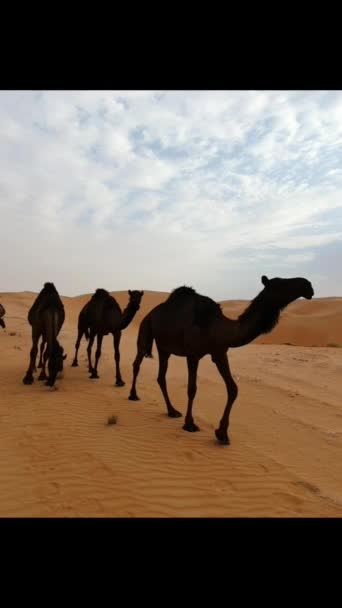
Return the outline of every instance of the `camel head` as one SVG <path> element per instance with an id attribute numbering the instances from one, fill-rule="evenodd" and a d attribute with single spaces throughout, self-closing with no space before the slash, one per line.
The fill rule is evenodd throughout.
<path id="1" fill-rule="evenodd" d="M 54 382 L 58 373 L 63 371 L 63 361 L 68 357 L 64 353 L 64 348 L 60 345 L 58 341 L 57 342 L 52 351 L 50 355 L 48 365 L 50 378 L 53 378 L 53 382 Z"/>
<path id="2" fill-rule="evenodd" d="M 140 307 L 141 300 L 144 294 L 144 291 L 130 290 L 128 290 L 129 298 L 130 296 L 129 304 L 134 305 L 137 311 Z"/>
<path id="3" fill-rule="evenodd" d="M 273 302 L 281 307 L 283 307 L 301 297 L 308 299 L 312 299 L 314 292 L 311 282 L 304 278 L 286 278 L 288 279 L 277 278 L 269 279 L 267 276 L 263 275 L 261 281 L 264 286 L 263 295 L 268 301 Z"/>
<path id="4" fill-rule="evenodd" d="M 58 348 L 56 352 L 56 359 L 58 371 L 62 371 L 63 369 L 63 361 L 67 358 L 67 354 L 64 354 L 64 348 L 59 344 L 58 343 Z"/>

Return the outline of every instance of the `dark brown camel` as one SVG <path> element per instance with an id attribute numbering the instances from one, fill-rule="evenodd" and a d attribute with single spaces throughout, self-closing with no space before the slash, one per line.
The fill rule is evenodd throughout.
<path id="1" fill-rule="evenodd" d="M 5 326 L 5 322 L 3 318 L 6 312 L 4 307 L 0 304 L 0 326 L 5 329 L 6 325 Z"/>
<path id="2" fill-rule="evenodd" d="M 37 297 L 28 314 L 28 320 L 32 328 L 32 347 L 30 353 L 30 364 L 23 381 L 24 384 L 32 384 L 34 380 L 33 376 L 38 348 L 39 337 L 42 337 L 41 354 L 43 350 L 45 342 L 46 348 L 43 356 L 42 369 L 38 380 L 47 380 L 46 385 L 53 386 L 56 379 L 57 373 L 63 369 L 63 361 L 67 356 L 63 354 L 64 350 L 58 341 L 57 337 L 64 322 L 65 316 L 64 306 L 55 287 L 52 283 L 45 283 L 44 287 Z M 45 369 L 48 360 L 48 378 Z"/>
<path id="3" fill-rule="evenodd" d="M 124 386 L 120 370 L 120 354 L 119 347 L 121 336 L 121 331 L 127 327 L 134 317 L 140 307 L 140 303 L 144 293 L 143 291 L 128 291 L 129 297 L 129 301 L 127 306 L 123 312 L 114 297 L 109 294 L 105 289 L 97 289 L 91 299 L 83 308 L 80 313 L 78 323 L 78 335 L 75 347 L 75 355 L 72 366 L 78 366 L 77 356 L 82 336 L 85 335 L 88 342 L 87 352 L 88 354 L 88 369 L 92 379 L 100 378 L 97 371 L 99 361 L 101 354 L 101 348 L 103 336 L 112 333 L 114 345 L 116 372 L 116 386 Z M 91 349 L 96 335 L 97 337 L 97 347 L 95 355 L 95 366 L 93 367 L 91 361 Z"/>
<path id="4" fill-rule="evenodd" d="M 196 381 L 199 361 L 206 353 L 210 355 L 225 383 L 227 391 L 227 403 L 218 428 L 215 432 L 217 440 L 223 444 L 229 444 L 228 431 L 230 411 L 238 393 L 238 389 L 230 371 L 227 354 L 228 348 L 242 346 L 249 343 L 261 334 L 270 332 L 278 322 L 280 313 L 288 304 L 301 297 L 311 299 L 314 293 L 311 283 L 303 278 L 283 279 L 279 278 L 269 279 L 262 275 L 263 289 L 235 321 L 224 316 L 219 304 L 207 297 L 198 294 L 190 287 L 181 287 L 174 290 L 166 301 L 153 309 L 142 321 L 139 330 L 137 345 L 137 355 L 133 364 L 133 380 L 129 400 L 139 400 L 136 390 L 137 377 L 143 357 L 151 354 L 152 344 L 155 339 L 159 357 L 159 367 L 158 380 L 167 408 L 169 417 L 175 418 L 183 415 L 173 407 L 167 392 L 166 375 L 170 354 L 187 357 L 188 371 L 188 405 L 183 429 L 192 433 L 199 430 L 192 417 L 192 408 L 197 388 Z"/>

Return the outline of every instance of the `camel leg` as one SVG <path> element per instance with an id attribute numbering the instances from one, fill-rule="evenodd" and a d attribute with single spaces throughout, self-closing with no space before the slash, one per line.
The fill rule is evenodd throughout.
<path id="1" fill-rule="evenodd" d="M 228 436 L 229 417 L 232 406 L 238 394 L 238 388 L 231 374 L 229 366 L 227 354 L 225 352 L 221 357 L 212 358 L 217 368 L 225 383 L 227 390 L 227 403 L 218 428 L 215 432 L 215 434 L 219 442 L 223 444 L 229 444 L 230 442 Z"/>
<path id="2" fill-rule="evenodd" d="M 197 372 L 199 361 L 196 357 L 187 357 L 188 373 L 188 402 L 187 411 L 185 419 L 185 423 L 183 429 L 189 432 L 195 432 L 200 430 L 198 426 L 194 422 L 192 414 L 192 408 L 197 389 L 196 380 L 197 376 Z"/>
<path id="3" fill-rule="evenodd" d="M 51 388 L 54 387 L 56 391 L 55 383 L 57 375 L 56 359 L 55 358 L 56 354 L 54 354 L 52 358 L 49 352 L 45 360 L 45 356 L 44 358 L 44 371 L 45 369 L 46 360 L 48 360 L 48 376 L 44 386 L 47 386 Z"/>
<path id="4" fill-rule="evenodd" d="M 77 340 L 75 344 L 75 354 L 74 359 L 72 363 L 72 367 L 76 367 L 78 366 L 78 362 L 77 358 L 81 340 L 82 339 L 83 331 L 79 330 Z"/>
<path id="5" fill-rule="evenodd" d="M 42 367 L 42 360 L 43 352 L 45 344 L 44 338 L 42 336 L 42 339 L 40 347 L 40 355 L 39 359 L 38 366 L 35 365 L 33 372 L 35 372 L 37 371 L 37 367 L 40 368 Z"/>
<path id="6" fill-rule="evenodd" d="M 41 373 L 40 374 L 38 378 L 39 381 L 42 381 L 47 380 L 46 369 L 46 365 L 49 355 L 48 348 L 46 348 L 46 349 L 43 356 Z"/>
<path id="7" fill-rule="evenodd" d="M 121 331 L 118 331 L 114 333 L 114 345 L 116 372 L 116 381 L 115 385 L 120 387 L 125 385 L 125 383 L 122 379 L 120 369 L 120 352 L 119 348 L 121 337 Z"/>
<path id="8" fill-rule="evenodd" d="M 168 360 L 170 355 L 163 351 L 158 350 L 159 358 L 159 371 L 157 381 L 159 385 L 163 395 L 167 408 L 169 417 L 174 418 L 180 417 L 183 415 L 174 408 L 170 401 L 167 390 L 166 378 L 166 374 L 168 366 Z"/>
<path id="9" fill-rule="evenodd" d="M 92 373 L 93 369 L 91 361 L 91 351 L 92 347 L 95 337 L 96 333 L 92 330 L 91 329 L 90 333 L 88 345 L 87 349 L 88 361 L 88 369 L 89 373 Z"/>
<path id="10" fill-rule="evenodd" d="M 100 377 L 99 376 L 97 372 L 98 363 L 101 355 L 101 347 L 103 338 L 103 334 L 98 333 L 97 336 L 97 347 L 95 355 L 95 365 L 93 369 L 92 370 L 90 378 L 93 379 L 97 379 Z"/>
<path id="11" fill-rule="evenodd" d="M 135 359 L 133 363 L 133 379 L 130 393 L 129 398 L 129 400 L 137 401 L 139 398 L 136 391 L 136 385 L 137 377 L 139 373 L 141 363 L 145 355 L 145 350 L 143 349 L 139 349 L 138 347 L 138 351 Z"/>
<path id="12" fill-rule="evenodd" d="M 35 369 L 36 358 L 38 351 L 38 343 L 40 334 L 35 332 L 35 331 L 32 327 L 32 347 L 30 353 L 30 362 L 29 367 L 23 379 L 24 384 L 28 385 L 32 384 L 34 380 L 33 376 L 33 372 Z"/>
<path id="13" fill-rule="evenodd" d="M 43 338 L 41 343 L 40 350 L 40 357 L 38 365 L 38 368 L 42 368 L 43 364 L 43 353 L 46 342 L 45 342 Z"/>

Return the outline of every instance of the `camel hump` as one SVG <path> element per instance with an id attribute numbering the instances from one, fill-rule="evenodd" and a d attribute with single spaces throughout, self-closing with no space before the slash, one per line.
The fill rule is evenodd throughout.
<path id="1" fill-rule="evenodd" d="M 220 305 L 214 301 L 210 298 L 206 296 L 197 295 L 195 302 L 194 311 L 194 324 L 201 328 L 205 328 L 215 319 L 222 317 L 223 315 Z"/>
<path id="2" fill-rule="evenodd" d="M 51 307 L 64 310 L 64 306 L 56 290 L 55 292 L 51 292 L 46 294 L 44 298 L 40 301 L 39 308 L 41 311 Z"/>
<path id="3" fill-rule="evenodd" d="M 64 312 L 64 307 L 57 290 L 53 283 L 47 282 L 44 286 L 40 293 L 39 293 L 28 314 L 28 319 L 31 325 L 35 314 L 43 311 L 50 307 L 54 307 L 59 309 Z"/>
<path id="4" fill-rule="evenodd" d="M 48 292 L 48 291 L 52 291 L 57 292 L 57 291 L 53 283 L 51 282 L 46 282 L 44 285 L 43 291 Z"/>
<path id="5" fill-rule="evenodd" d="M 114 297 L 109 294 L 109 296 L 105 301 L 104 306 L 104 310 L 108 311 L 109 310 L 113 310 L 121 314 L 121 309 L 117 301 Z"/>
<path id="6" fill-rule="evenodd" d="M 105 299 L 110 297 L 110 295 L 108 291 L 102 288 L 97 288 L 92 298 L 92 299 L 96 300 L 101 299 Z"/>
<path id="7" fill-rule="evenodd" d="M 169 296 L 167 300 L 167 301 L 172 302 L 177 301 L 191 297 L 193 298 L 196 294 L 197 295 L 195 290 L 191 287 L 186 286 L 182 286 L 173 290 Z"/>
<path id="8" fill-rule="evenodd" d="M 98 302 L 102 304 L 101 309 L 103 311 L 107 311 L 113 309 L 121 313 L 121 309 L 118 303 L 114 297 L 106 290 L 102 288 L 97 288 L 92 298 L 92 302 Z"/>
<path id="9" fill-rule="evenodd" d="M 96 325 L 102 322 L 105 314 L 111 314 L 112 311 L 120 315 L 121 315 L 121 309 L 119 305 L 113 296 L 111 296 L 109 292 L 103 289 L 97 289 L 93 295 L 91 299 L 87 304 L 84 310 L 84 315 L 90 319 Z"/>
<path id="10" fill-rule="evenodd" d="M 220 305 L 210 298 L 199 294 L 191 287 L 186 286 L 182 286 L 172 291 L 166 302 L 171 305 L 181 305 L 182 302 L 191 300 L 193 303 L 193 323 L 201 328 L 207 327 L 214 319 L 221 317 L 223 314 Z"/>

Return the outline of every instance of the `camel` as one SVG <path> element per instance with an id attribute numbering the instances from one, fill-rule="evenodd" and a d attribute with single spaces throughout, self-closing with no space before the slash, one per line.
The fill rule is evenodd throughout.
<path id="1" fill-rule="evenodd" d="M 46 282 L 44 287 L 38 295 L 28 314 L 28 320 L 32 328 L 32 347 L 30 353 L 30 362 L 29 367 L 23 380 L 23 384 L 32 384 L 34 380 L 33 376 L 38 348 L 39 337 L 42 337 L 41 356 L 46 342 L 46 348 L 42 360 L 42 370 L 38 379 L 39 381 L 46 380 L 46 386 L 53 387 L 56 379 L 57 373 L 63 370 L 63 361 L 66 357 L 63 347 L 58 342 L 57 337 L 64 322 L 65 318 L 65 313 L 63 304 L 55 287 L 52 283 Z M 48 378 L 45 369 L 48 360 Z"/>
<path id="2" fill-rule="evenodd" d="M 175 409 L 170 401 L 167 390 L 166 379 L 168 360 L 171 354 L 187 358 L 188 372 L 188 404 L 183 429 L 189 432 L 199 431 L 199 427 L 195 424 L 192 414 L 193 402 L 197 391 L 196 382 L 199 360 L 209 353 L 226 386 L 227 400 L 223 415 L 215 432 L 217 440 L 222 444 L 230 444 L 228 433 L 230 411 L 238 393 L 238 387 L 231 375 L 227 353 L 228 349 L 246 345 L 262 334 L 270 332 L 278 322 L 281 311 L 292 302 L 301 297 L 311 299 L 314 293 L 311 283 L 305 278 L 269 278 L 262 276 L 261 280 L 264 288 L 235 321 L 225 317 L 219 305 L 208 297 L 197 294 L 194 289 L 185 286 L 175 289 L 165 301 L 154 308 L 141 322 L 137 342 L 137 354 L 133 364 L 133 379 L 129 399 L 134 401 L 139 400 L 136 390 L 136 382 L 143 356 L 150 356 L 153 342 L 155 340 L 159 357 L 159 371 L 157 380 L 165 401 L 169 418 L 176 418 L 183 415 Z"/>
<path id="3" fill-rule="evenodd" d="M 0 304 L 0 325 L 4 330 L 6 326 L 5 323 L 5 322 L 3 318 L 6 312 L 4 307 Z"/>
<path id="4" fill-rule="evenodd" d="M 103 336 L 112 333 L 114 346 L 116 373 L 116 380 L 115 385 L 120 387 L 125 385 L 120 372 L 120 353 L 119 348 L 121 337 L 121 331 L 127 327 L 134 317 L 140 307 L 140 303 L 144 293 L 143 291 L 128 291 L 129 297 L 129 301 L 123 312 L 114 297 L 109 294 L 105 289 L 97 289 L 91 299 L 83 308 L 80 313 L 78 323 L 78 335 L 75 347 L 75 355 L 72 366 L 78 366 L 77 356 L 81 340 L 83 335 L 89 340 L 87 349 L 88 359 L 88 368 L 91 380 L 99 378 L 97 370 L 99 361 L 101 354 L 101 348 Z M 95 366 L 93 367 L 91 361 L 91 349 L 96 335 L 97 337 L 97 347 L 95 355 Z"/>

